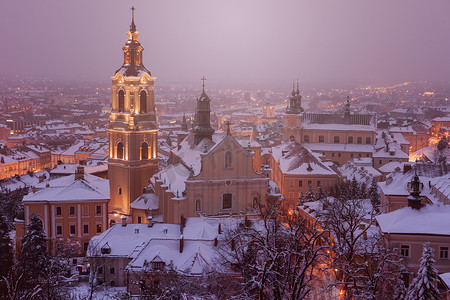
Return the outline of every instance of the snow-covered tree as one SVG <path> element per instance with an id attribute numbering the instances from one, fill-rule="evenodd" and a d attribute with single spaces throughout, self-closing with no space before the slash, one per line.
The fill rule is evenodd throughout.
<path id="1" fill-rule="evenodd" d="M 312 187 L 312 184 L 309 184 L 308 186 L 308 190 L 305 194 L 305 200 L 308 202 L 314 201 L 316 200 L 316 196 L 314 191 Z"/>
<path id="2" fill-rule="evenodd" d="M 327 196 L 327 195 L 321 183 L 318 188 L 317 194 L 316 195 L 316 199 L 319 200 L 325 199 Z"/>
<path id="3" fill-rule="evenodd" d="M 27 226 L 25 235 L 24 235 L 22 247 L 19 259 L 21 268 L 25 271 L 26 279 L 32 281 L 37 280 L 41 276 L 44 269 L 47 255 L 47 239 L 45 235 L 42 220 L 36 214 L 32 214 L 30 218 L 30 222 Z"/>
<path id="4" fill-rule="evenodd" d="M 298 205 L 301 205 L 305 203 L 306 201 L 305 194 L 304 196 L 303 192 L 300 192 L 298 199 Z"/>
<path id="5" fill-rule="evenodd" d="M 438 273 L 436 269 L 433 265 L 436 262 L 434 258 L 434 249 L 430 247 L 430 243 L 425 243 L 423 246 L 423 251 L 422 256 L 420 260 L 420 266 L 417 274 L 409 286 L 406 298 L 406 300 L 429 300 L 440 299 L 439 291 L 435 285 L 438 280 Z"/>
<path id="6" fill-rule="evenodd" d="M 6 219 L 7 218 L 0 214 L 0 294 L 6 294 L 6 285 L 5 278 L 7 278 L 11 270 L 12 265 L 13 261 L 13 256 L 11 239 L 9 233 L 9 227 Z"/>
<path id="7" fill-rule="evenodd" d="M 402 278 L 398 278 L 393 297 L 393 300 L 404 300 L 406 296 L 407 292 L 407 288 L 406 287 L 403 279 Z"/>
<path id="8" fill-rule="evenodd" d="M 379 211 L 380 201 L 380 195 L 378 192 L 378 187 L 377 182 L 375 177 L 374 177 L 371 184 L 367 195 L 371 202 L 373 207 L 374 207 L 377 212 Z"/>
<path id="9" fill-rule="evenodd" d="M 360 194 L 360 186 L 358 182 L 355 177 L 354 175 L 353 177 L 350 184 L 350 189 L 349 193 L 351 198 L 359 198 Z"/>

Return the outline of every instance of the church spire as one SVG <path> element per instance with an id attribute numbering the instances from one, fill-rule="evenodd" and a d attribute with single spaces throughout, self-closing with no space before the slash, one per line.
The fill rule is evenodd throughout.
<path id="1" fill-rule="evenodd" d="M 132 32 L 132 33 L 136 31 L 136 26 L 134 22 L 134 13 L 135 9 L 133 5 L 131 9 L 132 13 L 132 21 L 130 27 L 130 32 Z"/>
<path id="2" fill-rule="evenodd" d="M 347 97 L 347 101 L 345 105 L 345 118 L 350 118 L 350 99 L 348 95 Z"/>
<path id="3" fill-rule="evenodd" d="M 206 79 L 203 75 L 202 79 L 203 83 L 203 88 L 202 93 L 197 100 L 196 121 L 196 126 L 194 130 L 195 135 L 194 139 L 194 143 L 197 145 L 199 142 L 205 138 L 212 140 L 212 136 L 214 132 L 214 128 L 211 128 L 210 119 L 210 104 L 211 100 L 210 99 L 205 92 L 204 87 L 204 83 Z"/>

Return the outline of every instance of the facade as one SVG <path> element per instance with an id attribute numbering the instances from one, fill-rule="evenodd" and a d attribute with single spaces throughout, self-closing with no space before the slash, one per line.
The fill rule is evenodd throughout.
<path id="1" fill-rule="evenodd" d="M 159 213 L 163 215 L 163 223 L 180 223 L 184 217 L 197 217 L 201 215 L 235 215 L 253 212 L 259 201 L 265 198 L 268 182 L 268 177 L 258 171 L 260 167 L 254 164 L 255 155 L 260 154 L 260 146 L 254 141 L 247 137 L 241 137 L 235 138 L 230 132 L 228 123 L 227 133 L 215 133 L 208 122 L 209 108 L 203 110 L 201 105 L 211 101 L 204 91 L 197 101 L 196 123 L 193 131 L 179 145 L 179 149 L 172 150 L 170 164 L 167 168 L 157 173 L 152 180 L 157 195 L 159 199 Z M 252 152 L 252 146 L 257 152 Z M 261 162 L 260 157 L 256 162 Z"/>
<path id="2" fill-rule="evenodd" d="M 372 157 L 373 149 L 376 139 L 376 115 L 363 115 L 351 114 L 349 98 L 347 100 L 346 109 L 343 115 L 337 114 L 304 113 L 301 107 L 301 97 L 299 98 L 299 90 L 296 91 L 292 91 L 292 97 L 290 97 L 290 103 L 283 117 L 283 128 L 284 140 L 293 140 L 303 144 L 307 148 L 314 152 L 321 153 L 324 159 L 334 162 L 338 165 L 342 165 L 346 162 L 357 157 Z"/>
<path id="3" fill-rule="evenodd" d="M 291 207 L 295 207 L 301 194 L 305 194 L 309 189 L 310 185 L 316 192 L 321 185 L 327 191 L 339 181 L 339 177 L 337 173 L 329 167 L 324 164 L 318 157 L 309 150 L 297 142 L 289 141 L 272 148 L 272 152 L 270 160 L 271 174 L 271 180 L 275 182 L 280 189 L 281 194 L 288 202 Z"/>
<path id="4" fill-rule="evenodd" d="M 45 188 L 36 192 L 27 195 L 23 198 L 25 217 L 25 221 L 16 221 L 16 250 L 20 251 L 21 243 L 25 233 L 25 226 L 29 224 L 29 219 L 32 214 L 36 214 L 42 219 L 45 233 L 48 239 L 49 245 L 49 251 L 54 255 L 66 245 L 69 244 L 78 248 L 78 254 L 84 254 L 87 248 L 89 241 L 92 237 L 101 233 L 108 228 L 108 216 L 109 188 L 108 181 L 89 174 L 84 174 L 84 167 L 79 167 L 76 174 L 55 179 L 47 182 Z"/>
<path id="5" fill-rule="evenodd" d="M 122 67 L 118 69 L 112 78 L 112 104 L 109 123 L 107 127 L 109 138 L 109 162 L 108 177 L 110 181 L 111 199 L 108 209 L 110 213 L 130 215 L 130 203 L 141 195 L 149 180 L 158 169 L 157 150 L 157 144 L 158 124 L 156 120 L 156 113 L 154 99 L 154 89 L 155 79 L 143 64 L 143 49 L 138 39 L 139 32 L 135 29 L 134 14 L 128 33 L 128 40 L 123 48 L 124 60 Z"/>

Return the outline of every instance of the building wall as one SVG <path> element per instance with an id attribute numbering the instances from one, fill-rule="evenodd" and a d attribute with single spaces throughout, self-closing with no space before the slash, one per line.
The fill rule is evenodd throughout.
<path id="1" fill-rule="evenodd" d="M 30 216 L 34 213 L 38 215 L 43 221 L 44 228 L 46 235 L 49 239 L 49 249 L 52 254 L 56 254 L 58 248 L 68 241 L 71 244 L 79 247 L 79 254 L 85 254 L 84 248 L 92 237 L 99 234 L 107 229 L 108 225 L 108 215 L 107 206 L 108 200 L 94 200 L 90 201 L 67 202 L 65 201 L 58 202 L 54 201 L 24 202 L 25 221 L 24 226 L 28 225 Z M 16 231 L 16 243 L 17 251 L 20 251 L 22 241 L 25 231 L 22 229 Z M 75 225 L 75 235 L 70 232 L 70 225 Z M 70 207 L 75 207 L 75 214 L 70 215 Z M 102 208 L 100 214 L 95 213 L 98 205 Z M 57 230 L 57 226 L 62 226 L 62 231 L 60 235 Z M 88 225 L 88 232 L 84 234 L 84 225 Z M 61 215 L 57 214 L 57 207 L 61 207 Z M 101 227 L 97 232 L 97 225 Z"/>

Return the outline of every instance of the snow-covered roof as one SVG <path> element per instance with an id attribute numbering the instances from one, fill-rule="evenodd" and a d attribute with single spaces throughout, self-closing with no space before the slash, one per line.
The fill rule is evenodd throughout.
<path id="1" fill-rule="evenodd" d="M 52 201 L 59 202 L 59 201 L 106 200 L 110 200 L 110 192 L 109 181 L 89 174 L 84 174 L 84 179 L 75 179 L 75 174 L 52 180 L 40 184 L 45 184 L 45 187 L 41 190 L 35 193 L 31 193 L 23 197 L 23 202 L 46 201 Z"/>
<path id="2" fill-rule="evenodd" d="M 327 175 L 338 175 L 332 169 L 322 163 L 317 157 L 317 156 L 297 142 L 291 141 L 287 141 L 280 145 L 272 148 L 272 155 L 275 161 L 279 164 L 281 171 L 285 174 L 289 174 L 310 175 L 314 174 Z"/>
<path id="3" fill-rule="evenodd" d="M 346 152 L 353 152 L 372 153 L 374 150 L 374 146 L 369 144 L 341 144 L 321 143 L 302 143 L 302 145 L 309 149 L 313 151 L 323 151 Z"/>
<path id="4" fill-rule="evenodd" d="M 151 210 L 157 210 L 159 207 L 159 199 L 157 195 L 153 192 L 148 192 L 150 193 L 145 193 L 140 196 L 134 201 L 130 204 L 131 209 Z"/>
<path id="5" fill-rule="evenodd" d="M 389 213 L 383 214 L 376 217 L 378 223 L 383 233 L 414 234 L 450 235 L 450 205 L 441 205 L 431 204 L 425 206 L 418 210 L 410 207 L 404 207 Z"/>

